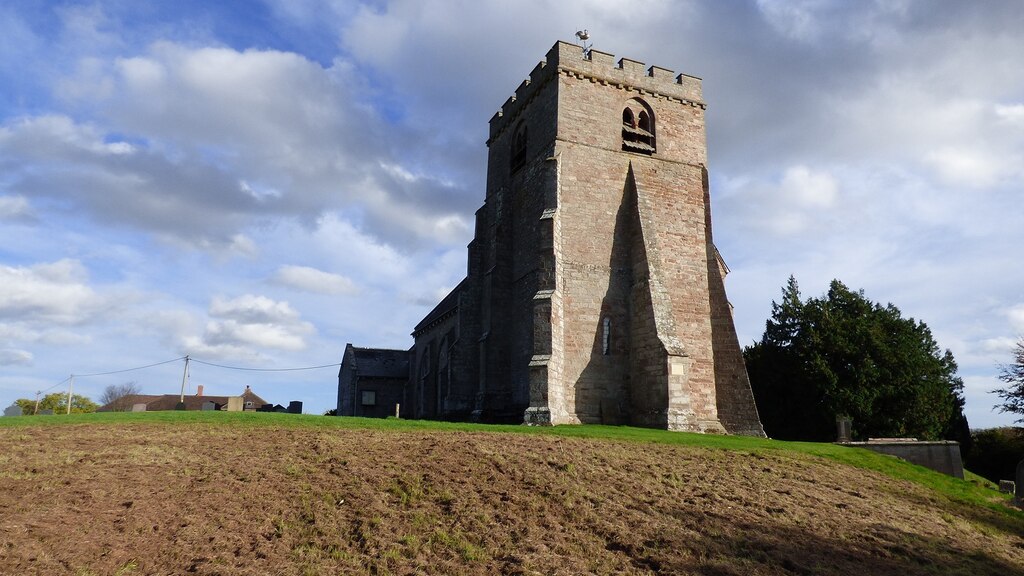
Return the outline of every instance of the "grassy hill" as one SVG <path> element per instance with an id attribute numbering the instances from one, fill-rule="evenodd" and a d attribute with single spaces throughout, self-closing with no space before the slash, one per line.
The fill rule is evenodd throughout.
<path id="1" fill-rule="evenodd" d="M 868 451 L 836 446 L 598 426 L 542 428 L 484 426 L 274 414 L 162 413 L 0 418 L 0 574 L 106 574 L 699 574 L 1024 575 L 1024 514 L 1007 506 L 1006 498 L 981 481 L 965 482 Z"/>

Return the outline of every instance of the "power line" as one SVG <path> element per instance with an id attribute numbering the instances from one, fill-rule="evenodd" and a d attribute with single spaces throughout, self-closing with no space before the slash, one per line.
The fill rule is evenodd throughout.
<path id="1" fill-rule="evenodd" d="M 37 394 L 42 394 L 40 393 L 46 392 L 63 384 L 72 378 L 69 376 L 63 380 L 45 389 L 38 391 Z"/>
<path id="2" fill-rule="evenodd" d="M 77 377 L 85 377 L 109 375 L 145 369 L 182 360 L 186 358 L 184 356 L 169 360 L 148 365 L 120 370 L 106 372 L 87 374 L 73 374 Z"/>
<path id="3" fill-rule="evenodd" d="M 254 368 L 231 366 L 213 363 L 191 358 L 191 361 L 197 363 L 215 367 L 227 369 L 248 371 L 269 372 L 300 371 L 326 368 L 340 366 L 340 363 L 336 363 L 317 366 L 290 368 Z"/>
<path id="4" fill-rule="evenodd" d="M 73 378 L 77 378 L 110 375 L 129 372 L 150 368 L 183 360 L 187 360 L 212 367 L 234 370 L 258 372 L 278 372 L 301 371 L 327 368 L 340 366 L 340 363 L 335 363 L 316 366 L 287 368 L 256 368 L 232 366 L 208 362 L 185 356 L 142 366 L 118 370 L 104 372 L 84 374 L 73 374 L 59 382 L 45 389 L 38 391 L 37 395 L 47 392 L 66 383 Z"/>

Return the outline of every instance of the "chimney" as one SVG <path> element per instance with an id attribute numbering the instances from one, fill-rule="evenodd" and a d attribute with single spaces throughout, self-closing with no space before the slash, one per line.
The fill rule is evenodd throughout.
<path id="1" fill-rule="evenodd" d="M 198 397 L 202 397 L 203 395 L 203 384 L 202 386 L 201 384 L 197 386 L 197 390 L 196 395 Z"/>

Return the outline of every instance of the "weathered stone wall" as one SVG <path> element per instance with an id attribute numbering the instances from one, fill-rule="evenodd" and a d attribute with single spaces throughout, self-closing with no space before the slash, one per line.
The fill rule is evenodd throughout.
<path id="1" fill-rule="evenodd" d="M 846 446 L 864 448 L 876 452 L 891 455 L 918 465 L 923 466 L 948 475 L 963 479 L 964 475 L 962 461 L 959 445 L 956 441 L 869 441 L 842 443 Z"/>
<path id="2" fill-rule="evenodd" d="M 338 401 L 336 410 L 336 414 L 340 416 L 354 416 L 354 390 L 356 374 L 353 363 L 354 359 L 354 350 L 352 345 L 347 343 L 338 375 Z"/>
<path id="3" fill-rule="evenodd" d="M 452 388 L 450 379 L 452 363 L 452 344 L 457 337 L 457 316 L 451 313 L 423 331 L 414 333 L 415 344 L 412 354 L 408 388 L 405 402 L 409 404 L 411 417 L 422 419 L 434 419 L 439 418 L 452 409 Z"/>
<path id="4" fill-rule="evenodd" d="M 384 378 L 370 378 L 358 378 L 355 392 L 354 415 L 366 417 L 382 418 L 395 415 L 395 405 L 404 405 L 405 382 L 403 380 Z M 362 404 L 361 400 L 363 391 L 373 391 L 375 395 L 375 404 L 368 406 Z M 403 409 L 403 417 L 409 417 L 409 412 Z"/>
<path id="5" fill-rule="evenodd" d="M 724 290 L 724 269 L 711 240 L 701 80 L 623 58 L 616 65 L 611 55 L 559 42 L 491 119 L 486 199 L 477 214 L 475 239 L 469 244 L 467 278 L 458 296 L 458 309 L 448 325 L 417 334 L 410 387 L 417 416 L 458 418 L 468 415 L 483 421 L 523 419 L 535 424 L 591 423 L 630 424 L 700 431 L 726 431 L 762 435 Z M 624 145 L 623 111 L 626 106 L 653 117 L 653 155 Z M 448 338 L 450 371 L 445 377 L 437 367 L 443 338 Z"/>

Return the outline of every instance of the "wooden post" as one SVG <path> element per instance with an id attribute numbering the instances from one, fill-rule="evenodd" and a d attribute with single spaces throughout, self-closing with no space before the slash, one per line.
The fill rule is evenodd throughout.
<path id="1" fill-rule="evenodd" d="M 185 363 L 184 364 L 183 376 L 182 380 L 181 391 L 178 404 L 176 406 L 176 410 L 184 410 L 185 408 L 184 400 L 185 388 L 188 381 L 189 375 L 189 357 L 187 354 L 184 358 Z"/>
<path id="2" fill-rule="evenodd" d="M 69 384 L 67 404 L 67 409 L 66 414 L 70 415 L 71 411 L 72 396 L 73 382 L 73 373 L 69 379 Z"/>
<path id="3" fill-rule="evenodd" d="M 395 419 L 400 418 L 400 404 L 396 403 L 395 408 Z"/>

